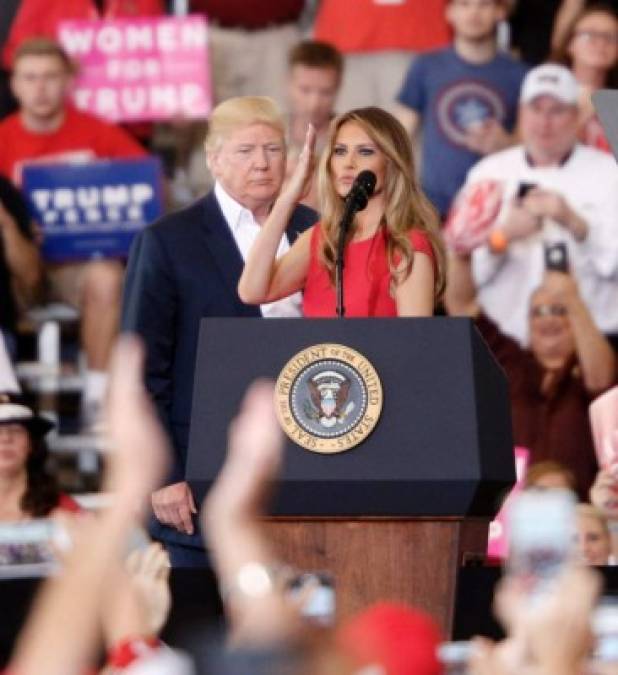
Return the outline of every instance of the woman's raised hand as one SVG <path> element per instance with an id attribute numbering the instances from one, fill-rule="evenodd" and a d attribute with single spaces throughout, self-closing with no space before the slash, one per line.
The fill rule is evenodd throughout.
<path id="1" fill-rule="evenodd" d="M 315 163 L 315 155 L 316 133 L 314 126 L 309 124 L 306 132 L 305 141 L 294 170 L 287 183 L 284 192 L 285 196 L 295 203 L 299 202 L 309 193 L 314 173 Z"/>

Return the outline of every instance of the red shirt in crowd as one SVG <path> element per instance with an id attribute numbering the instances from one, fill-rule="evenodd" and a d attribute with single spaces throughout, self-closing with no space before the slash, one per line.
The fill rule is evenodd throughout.
<path id="1" fill-rule="evenodd" d="M 220 26 L 236 28 L 242 28 L 246 30 L 256 30 L 270 26 L 294 22 L 298 21 L 303 10 L 305 0 L 190 0 L 191 11 L 203 13 Z"/>
<path id="2" fill-rule="evenodd" d="M 77 20 L 132 17 L 137 16 L 155 16 L 165 13 L 164 0 L 104 0 L 102 12 L 94 0 L 21 0 L 19 8 L 11 28 L 3 53 L 3 63 L 6 69 L 11 68 L 14 51 L 24 40 L 35 37 L 57 38 L 57 24 L 63 20 Z"/>
<path id="3" fill-rule="evenodd" d="M 64 512 L 74 513 L 78 513 L 82 512 L 82 509 L 78 503 L 69 495 L 64 493 L 60 493 L 59 498 L 58 504 L 56 508 L 57 509 Z"/>
<path id="4" fill-rule="evenodd" d="M 19 186 L 24 165 L 31 163 L 58 163 L 85 162 L 96 158 L 115 159 L 141 157 L 146 154 L 145 150 L 123 130 L 103 121 L 92 115 L 68 106 L 63 122 L 58 129 L 50 133 L 34 133 L 24 127 L 19 111 L 0 121 L 0 172 Z"/>
<path id="5" fill-rule="evenodd" d="M 315 24 L 315 39 L 331 43 L 343 53 L 389 50 L 409 50 L 413 52 L 421 52 L 444 47 L 450 42 L 451 36 L 445 17 L 446 0 L 393 0 L 387 3 L 381 3 L 374 0 L 321 0 Z"/>
<path id="6" fill-rule="evenodd" d="M 382 227 L 373 237 L 359 241 L 353 241 L 348 244 L 344 255 L 344 301 L 346 317 L 397 317 L 396 301 L 391 294 L 391 274 L 388 266 L 385 231 Z M 336 293 L 326 268 L 321 263 L 319 253 L 321 242 L 320 226 L 316 225 L 312 231 L 310 263 L 303 295 L 303 314 L 307 317 L 334 317 L 336 313 Z M 428 255 L 435 265 L 434 253 L 429 239 L 423 231 L 414 229 L 409 231 L 409 239 L 414 251 Z"/>
<path id="7" fill-rule="evenodd" d="M 550 460 L 559 462 L 572 471 L 576 480 L 576 489 L 581 499 L 586 500 L 591 486 L 598 470 L 589 421 L 588 409 L 593 397 L 584 386 L 580 367 L 575 356 L 552 374 L 550 387 L 543 386 L 548 371 L 538 362 L 530 350 L 524 349 L 514 340 L 503 334 L 489 318 L 482 314 L 476 319 L 476 325 L 495 357 L 506 373 L 510 392 L 514 445 L 528 448 L 531 452 L 530 463 Z"/>

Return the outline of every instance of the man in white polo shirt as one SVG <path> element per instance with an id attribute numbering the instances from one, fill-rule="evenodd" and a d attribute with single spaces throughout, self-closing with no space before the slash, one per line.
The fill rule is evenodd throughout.
<path id="1" fill-rule="evenodd" d="M 541 284 L 545 271 L 545 250 L 548 245 L 563 243 L 566 247 L 569 271 L 575 276 L 582 296 L 599 328 L 606 334 L 618 334 L 618 168 L 612 156 L 577 143 L 577 84 L 570 71 L 559 65 L 545 64 L 530 71 L 523 82 L 520 99 L 519 125 L 522 141 L 520 145 L 486 157 L 471 169 L 450 217 L 450 226 L 457 221 L 459 231 L 476 228 L 475 218 L 484 213 L 491 218 L 487 235 L 477 239 L 483 242 L 472 251 L 472 268 L 480 305 L 485 313 L 507 334 L 526 345 L 528 337 L 528 307 L 531 294 Z"/>

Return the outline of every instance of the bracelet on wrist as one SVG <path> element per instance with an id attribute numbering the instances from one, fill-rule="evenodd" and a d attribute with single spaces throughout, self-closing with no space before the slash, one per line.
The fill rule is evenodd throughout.
<path id="1" fill-rule="evenodd" d="M 118 669 L 126 668 L 139 658 L 156 651 L 161 648 L 162 643 L 157 637 L 138 637 L 126 638 L 113 646 L 108 653 L 108 665 L 113 668 Z"/>
<path id="2" fill-rule="evenodd" d="M 293 575 L 292 568 L 279 564 L 267 564 L 255 561 L 243 563 L 231 580 L 220 585 L 220 593 L 224 603 L 234 597 L 243 597 L 247 599 L 258 599 L 275 592 L 283 590 Z"/>
<path id="3" fill-rule="evenodd" d="M 495 229 L 491 231 L 488 240 L 488 244 L 490 249 L 493 253 L 500 254 L 504 253 L 508 247 L 508 240 L 505 234 L 501 229 Z"/>

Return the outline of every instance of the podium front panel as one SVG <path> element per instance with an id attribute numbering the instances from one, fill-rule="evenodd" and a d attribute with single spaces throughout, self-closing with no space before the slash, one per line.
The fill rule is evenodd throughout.
<path id="1" fill-rule="evenodd" d="M 338 454 L 320 454 L 306 450 L 287 439 L 283 469 L 274 504 L 274 514 L 296 516 L 434 516 L 493 515 L 500 496 L 515 480 L 507 381 L 470 320 L 437 317 L 425 319 L 202 319 L 199 340 L 186 477 L 199 497 L 203 495 L 215 478 L 224 459 L 228 428 L 250 383 L 257 378 L 276 379 L 287 362 L 297 353 L 316 344 L 337 343 L 358 351 L 375 366 L 383 388 L 383 409 L 377 426 L 360 445 Z"/>

